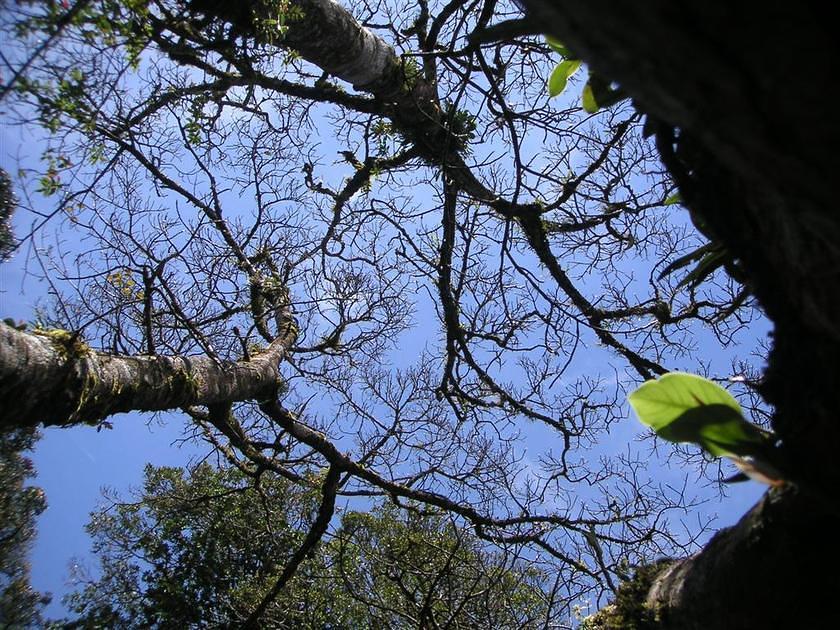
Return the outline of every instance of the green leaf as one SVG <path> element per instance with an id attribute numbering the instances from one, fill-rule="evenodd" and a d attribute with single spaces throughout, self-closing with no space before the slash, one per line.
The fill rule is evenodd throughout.
<path id="1" fill-rule="evenodd" d="M 658 277 L 660 280 L 676 271 L 689 265 L 689 264 L 700 260 L 709 253 L 714 251 L 719 247 L 715 244 L 711 243 L 707 243 L 687 254 L 676 259 L 666 266 L 661 272 Z"/>
<path id="2" fill-rule="evenodd" d="M 740 405 L 727 391 L 713 382 L 697 375 L 678 372 L 672 372 L 662 376 L 658 379 L 647 381 L 629 395 L 628 399 L 639 417 L 642 423 L 656 430 L 671 423 L 685 411 L 704 405 L 718 404 L 727 406 L 740 414 Z"/>
<path id="3" fill-rule="evenodd" d="M 580 60 L 566 60 L 556 66 L 549 77 L 548 84 L 549 97 L 555 97 L 563 92 L 567 84 L 568 79 L 578 71 L 582 63 Z"/>
<path id="4" fill-rule="evenodd" d="M 682 198 L 680 193 L 676 192 L 670 196 L 665 199 L 663 203 L 664 206 L 675 205 L 682 203 Z"/>
<path id="5" fill-rule="evenodd" d="M 751 431 L 752 425 L 744 420 L 739 412 L 726 405 L 714 404 L 696 407 L 685 412 L 674 421 L 657 432 L 660 437 L 672 442 L 695 442 L 714 456 L 735 455 L 741 456 L 754 454 L 758 446 L 764 443 L 761 434 L 753 435 Z"/>
<path id="6" fill-rule="evenodd" d="M 720 245 L 713 244 L 715 248 L 708 253 L 698 262 L 697 266 L 678 283 L 676 287 L 678 289 L 687 286 L 692 289 L 698 286 L 717 270 L 725 265 L 731 258 L 727 251 Z"/>
<path id="7" fill-rule="evenodd" d="M 590 73 L 589 79 L 583 90 L 582 97 L 582 105 L 585 111 L 591 114 L 595 113 L 601 109 L 609 107 L 626 98 L 627 94 L 619 87 L 612 87 L 611 82 L 596 73 Z"/>
<path id="8" fill-rule="evenodd" d="M 595 98 L 593 90 L 590 82 L 587 82 L 583 89 L 582 96 L 582 106 L 587 113 L 593 114 L 597 112 L 600 108 Z"/>
<path id="9" fill-rule="evenodd" d="M 565 58 L 571 58 L 571 54 L 569 50 L 560 41 L 555 38 L 546 35 L 545 37 L 546 41 L 550 48 Z"/>
<path id="10" fill-rule="evenodd" d="M 695 442 L 714 456 L 750 456 L 763 454 L 771 444 L 769 434 L 744 419 L 739 404 L 726 390 L 709 380 L 696 375 L 674 372 L 646 382 L 628 396 L 628 400 L 642 423 L 652 428 L 660 438 L 674 442 Z"/>

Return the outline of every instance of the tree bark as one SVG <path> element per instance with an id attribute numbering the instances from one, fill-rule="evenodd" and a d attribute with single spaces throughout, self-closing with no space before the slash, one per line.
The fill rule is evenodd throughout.
<path id="1" fill-rule="evenodd" d="M 281 381 L 279 366 L 289 345 L 294 342 L 296 330 L 291 324 L 261 353 L 246 361 L 219 362 L 209 357 L 117 356 L 94 352 L 69 332 L 61 330 L 25 333 L 0 322 L 0 400 L 5 401 L 0 411 L 0 428 L 43 425 L 96 424 L 112 414 L 130 411 L 158 411 L 196 405 L 208 406 L 246 400 L 264 401 L 274 396 Z"/>
<path id="2" fill-rule="evenodd" d="M 193 0 L 187 3 L 191 9 L 223 20 L 235 26 L 237 31 L 257 41 L 280 44 L 296 51 L 304 59 L 317 65 L 331 75 L 348 82 L 359 90 L 393 96 L 400 93 L 404 80 L 399 61 L 393 50 L 387 43 L 359 24 L 347 10 L 333 0 L 297 0 L 285 10 L 278 3 L 262 2 L 227 2 L 223 0 Z M 281 29 L 271 26 L 261 29 L 258 23 L 267 19 L 276 20 L 283 13 Z"/>
<path id="3" fill-rule="evenodd" d="M 741 260 L 760 302 L 777 327 L 764 394 L 777 408 L 775 427 L 800 470 L 812 481 L 833 488 L 840 482 L 840 466 L 833 456 L 833 446 L 840 437 L 840 424 L 835 419 L 840 399 L 836 358 L 840 352 L 840 217 L 834 208 L 833 153 L 840 142 L 840 129 L 835 122 L 834 104 L 821 87 L 837 66 L 839 52 L 826 28 L 829 15 L 815 4 L 797 5 L 741 3 L 727 4 L 657 0 L 645 3 L 577 0 L 560 4 L 543 0 L 523 0 L 537 20 L 598 71 L 621 84 L 641 109 L 677 128 L 672 162 L 683 171 L 685 202 L 706 221 L 715 235 Z"/>
<path id="4" fill-rule="evenodd" d="M 840 622 L 840 612 L 832 603 L 836 593 L 835 566 L 840 557 L 838 545 L 818 535 L 837 520 L 836 513 L 815 507 L 814 501 L 791 488 L 770 491 L 736 526 L 722 530 L 708 543 L 703 552 L 668 567 L 654 581 L 645 603 L 659 621 L 659 628 L 685 630 L 773 628 L 818 628 L 837 627 Z"/>
<path id="5" fill-rule="evenodd" d="M 429 142 L 419 142 L 420 147 L 439 157 L 445 144 L 439 141 L 446 136 L 438 107 L 435 87 L 425 80 L 416 63 L 407 65 L 400 60 L 391 46 L 357 21 L 350 12 L 333 0 L 295 0 L 294 7 L 303 15 L 285 20 L 283 33 L 275 36 L 261 28 L 261 21 L 270 15 L 260 15 L 267 9 L 251 8 L 265 3 L 230 3 L 223 0 L 193 0 L 189 5 L 191 9 L 231 24 L 238 33 L 257 42 L 276 45 L 292 50 L 330 75 L 349 83 L 359 90 L 373 95 L 384 104 L 390 116 L 404 132 L 419 140 L 429 136 Z"/>
<path id="6" fill-rule="evenodd" d="M 823 623 L 840 615 L 825 592 L 819 570 L 833 571 L 840 544 L 833 532 L 838 523 L 836 501 L 840 464 L 835 452 L 840 439 L 840 366 L 840 215 L 834 205 L 833 165 L 840 135 L 833 103 L 825 87 L 839 65 L 828 9 L 818 3 L 730 3 L 606 0 L 523 0 L 529 15 L 600 73 L 621 85 L 640 109 L 662 122 L 657 138 L 663 158 L 681 188 L 686 205 L 708 225 L 714 237 L 740 260 L 752 289 L 774 325 L 773 343 L 762 387 L 764 398 L 775 407 L 773 423 L 793 472 L 807 494 L 788 492 L 767 498 L 732 529 L 722 532 L 698 555 L 667 570 L 653 586 L 648 602 L 658 607 L 664 627 L 687 628 L 816 627 L 829 626 L 801 624 L 803 617 Z"/>

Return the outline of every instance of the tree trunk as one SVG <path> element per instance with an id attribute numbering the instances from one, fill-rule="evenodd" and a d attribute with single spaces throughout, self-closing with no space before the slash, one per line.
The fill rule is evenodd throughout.
<path id="1" fill-rule="evenodd" d="M 223 20 L 235 26 L 238 31 L 257 41 L 279 44 L 295 50 L 304 59 L 317 65 L 331 75 L 350 83 L 359 90 L 391 96 L 399 94 L 404 80 L 399 61 L 392 48 L 369 30 L 360 25 L 346 9 L 332 0 L 297 0 L 285 9 L 278 3 L 258 2 L 227 2 L 223 0 L 193 0 L 187 4 L 191 9 Z M 274 20 L 263 28 L 258 24 L 266 20 Z"/>
<path id="2" fill-rule="evenodd" d="M 196 405 L 208 406 L 246 400 L 264 401 L 274 396 L 281 381 L 279 366 L 287 348 L 294 340 L 296 329 L 291 325 L 261 353 L 246 361 L 221 363 L 209 357 L 117 356 L 94 352 L 68 331 L 59 330 L 25 333 L 0 322 L 0 400 L 17 402 L 0 407 L 0 428 L 43 425 L 95 424 L 115 413 L 131 411 L 158 411 Z"/>
<path id="3" fill-rule="evenodd" d="M 832 165 L 840 134 L 826 84 L 836 72 L 838 56 L 827 8 L 823 4 L 671 2 L 664 0 L 637 2 L 606 0 L 523 0 L 529 14 L 598 72 L 621 85 L 644 112 L 665 123 L 657 134 L 663 158 L 680 186 L 686 204 L 707 223 L 712 233 L 741 261 L 751 287 L 775 327 L 762 393 L 775 408 L 773 424 L 805 495 L 789 491 L 766 499 L 735 527 L 720 534 L 698 555 L 665 572 L 651 590 L 649 602 L 657 605 L 667 628 L 698 628 L 808 627 L 802 620 L 840 617 L 826 593 L 813 594 L 825 580 L 817 570 L 833 571 L 838 554 L 836 491 L 840 478 L 840 461 L 834 453 L 840 441 L 840 366 L 840 216 L 835 207 Z"/>
<path id="4" fill-rule="evenodd" d="M 817 628 L 838 627 L 840 613 L 832 602 L 836 592 L 835 566 L 840 558 L 837 544 L 818 536 L 837 515 L 826 510 L 816 509 L 812 500 L 789 488 L 782 491 L 771 491 L 734 527 L 722 530 L 709 542 L 703 552 L 671 566 L 661 573 L 653 583 L 645 603 L 660 621 L 659 627 L 683 630 L 774 628 Z"/>
<path id="5" fill-rule="evenodd" d="M 330 75 L 349 83 L 359 90 L 373 95 L 385 104 L 389 114 L 402 129 L 418 139 L 429 136 L 432 141 L 420 144 L 437 157 L 449 152 L 439 140 L 445 136 L 434 86 L 425 80 L 416 62 L 404 63 L 390 45 L 363 26 L 343 7 L 332 0 L 296 0 L 294 6 L 301 15 L 284 18 L 283 31 L 275 35 L 262 26 L 266 18 L 274 19 L 266 9 L 252 9 L 257 3 L 230 3 L 223 0 L 193 0 L 189 5 L 191 9 L 230 23 L 239 34 L 258 42 L 277 45 L 292 50 Z"/>

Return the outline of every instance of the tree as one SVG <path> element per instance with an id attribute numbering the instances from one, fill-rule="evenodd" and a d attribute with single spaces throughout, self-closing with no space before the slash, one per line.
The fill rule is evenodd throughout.
<path id="1" fill-rule="evenodd" d="M 11 181 L 8 175 L 4 170 L 0 169 L 0 263 L 10 254 L 14 246 L 14 238 L 10 226 L 15 204 Z"/>
<path id="2" fill-rule="evenodd" d="M 276 476 L 264 474 L 257 489 L 248 476 L 234 468 L 217 469 L 205 463 L 190 470 L 146 467 L 143 490 L 130 503 L 113 498 L 108 506 L 94 512 L 88 527 L 101 565 L 99 578 L 79 581 L 82 588 L 68 598 L 79 618 L 66 622 L 73 627 L 228 627 L 240 624 L 264 596 L 303 539 L 317 505 L 317 497 Z M 271 628 L 448 627 L 521 627 L 545 617 L 547 607 L 536 577 L 518 567 L 513 556 L 509 559 L 483 552 L 476 538 L 440 516 L 413 510 L 404 516 L 393 508 L 382 506 L 368 513 L 345 512 L 334 536 L 313 549 L 285 590 L 268 606 L 261 623 Z"/>
<path id="3" fill-rule="evenodd" d="M 28 479 L 34 475 L 32 462 L 22 454 L 32 449 L 38 438 L 37 432 L 32 429 L 19 429 L 9 432 L 0 433 L 0 623 L 6 628 L 35 627 L 42 622 L 41 608 L 50 601 L 50 597 L 34 590 L 30 584 L 27 556 L 34 539 L 36 517 L 47 508 L 43 491 L 39 488 L 25 485 Z"/>
<path id="4" fill-rule="evenodd" d="M 415 509 L 403 513 L 387 503 L 369 512 L 351 512 L 343 516 L 331 560 L 340 576 L 335 581 L 343 585 L 350 597 L 365 603 L 369 609 L 367 627 L 483 627 L 506 628 L 537 627 L 549 622 L 550 604 L 546 586 L 551 584 L 544 574 L 527 568 L 529 563 L 513 549 L 488 553 L 479 539 L 456 526 L 453 521 L 438 513 Z"/>
<path id="5" fill-rule="evenodd" d="M 824 10 L 815 4 L 799 7 L 744 4 L 719 13 L 700 3 L 683 3 L 677 12 L 670 3 L 564 3 L 562 8 L 543 0 L 524 0 L 531 20 L 536 20 L 631 95 L 641 108 L 660 121 L 656 143 L 689 208 L 703 219 L 718 240 L 740 258 L 747 280 L 774 325 L 774 342 L 761 385 L 762 396 L 776 408 L 771 423 L 800 480 L 800 491 L 769 497 L 730 531 L 719 536 L 705 551 L 661 576 L 649 593 L 648 604 L 662 607 L 672 628 L 804 625 L 809 615 L 820 625 L 838 617 L 821 583 L 780 580 L 779 575 L 811 575 L 840 558 L 837 540 L 827 535 L 818 546 L 806 539 L 815 532 L 828 531 L 837 519 L 836 489 L 840 470 L 832 452 L 839 439 L 836 419 L 838 370 L 838 239 L 840 228 L 827 171 L 838 139 L 833 102 L 810 89 L 837 61 L 837 51 L 826 38 Z M 763 61 L 773 54 L 775 37 L 785 41 L 786 54 L 770 75 Z M 808 611 L 791 611 L 786 603 L 804 595 L 823 604 Z M 791 60 L 809 58 L 807 69 Z"/>
<path id="6" fill-rule="evenodd" d="M 573 100 L 549 101 L 544 85 L 557 56 L 516 8 L 500 3 L 356 3 L 349 10 L 330 0 L 248 2 L 78 2 L 65 12 L 56 3 L 27 3 L 9 16 L 21 39 L 48 32 L 49 47 L 19 53 L 21 76 L 14 106 L 21 121 L 38 120 L 52 135 L 33 185 L 52 200 L 50 220 L 99 244 L 97 250 L 75 256 L 34 248 L 59 297 L 32 332 L 0 327 L 0 397 L 13 391 L 26 403 L 0 420 L 11 425 L 101 423 L 118 411 L 184 409 L 191 431 L 257 482 L 267 470 L 320 493 L 319 516 L 249 620 L 256 624 L 325 532 L 339 495 L 387 495 L 399 507 L 417 504 L 448 512 L 489 544 L 530 546 L 534 561 L 554 575 L 550 615 L 567 620 L 577 599 L 614 593 L 635 566 L 693 550 L 703 526 L 680 537 L 666 522 L 694 505 L 691 493 L 651 481 L 643 468 L 649 454 L 608 438 L 626 417 L 625 386 L 694 362 L 697 346 L 726 345 L 756 316 L 752 287 L 723 272 L 681 266 L 709 244 L 669 204 L 676 189 L 646 134 L 654 133 L 682 193 L 691 196 L 666 142 L 667 125 L 642 116 L 625 101 L 588 117 Z M 738 364 L 742 396 L 754 395 L 758 377 L 748 365 Z M 743 260 L 737 242 L 724 242 L 736 261 Z M 703 463 L 699 453 L 687 450 L 684 462 Z M 413 357 L 397 349 L 414 337 Z M 750 404 L 759 421 L 768 408 Z"/>

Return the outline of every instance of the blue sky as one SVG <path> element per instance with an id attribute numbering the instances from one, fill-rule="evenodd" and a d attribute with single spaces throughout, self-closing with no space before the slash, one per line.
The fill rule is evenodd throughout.
<path id="1" fill-rule="evenodd" d="M 142 414 L 123 414 L 112 418 L 114 429 L 97 432 L 94 428 L 48 429 L 33 455 L 39 477 L 33 482 L 45 489 L 49 507 L 39 520 L 39 535 L 32 556 L 32 581 L 36 589 L 53 593 L 55 597 L 47 612 L 58 617 L 62 614 L 61 596 L 66 593 L 70 565 L 75 561 L 95 567 L 89 548 L 89 541 L 83 529 L 90 513 L 101 499 L 101 492 L 105 487 L 125 495 L 132 485 L 141 483 L 143 465 L 184 465 L 193 457 L 204 454 L 205 450 L 195 444 L 179 445 L 184 421 L 182 415 L 162 414 L 157 420 Z M 46 297 L 46 286 L 23 274 L 27 258 L 25 246 L 12 260 L 0 266 L 0 316 L 24 320 L 33 319 L 35 306 Z M 705 504 L 702 512 L 687 518 L 719 515 L 717 524 L 721 526 L 734 522 L 758 499 L 764 489 L 756 483 L 735 484 L 727 488 L 728 496 L 719 503 Z M 633 420 L 613 426 L 609 443 L 619 450 L 643 433 L 643 429 Z M 532 427 L 531 440 L 536 452 L 547 443 L 557 439 L 548 428 Z M 660 482 L 680 486 L 684 471 L 676 466 L 658 470 Z M 19 145 L 10 143 L 7 133 L 3 133 L 2 152 L 4 165 L 9 168 L 9 155 L 18 155 Z M 21 212 L 14 217 L 18 234 L 24 234 L 31 219 Z M 684 527 L 688 529 L 695 524 L 686 520 Z"/>
<path id="2" fill-rule="evenodd" d="M 48 612 L 61 615 L 60 597 L 64 592 L 70 563 L 75 559 L 93 564 L 89 555 L 89 542 L 83 530 L 89 514 L 100 499 L 100 490 L 106 487 L 125 494 L 132 485 L 140 483 L 144 464 L 183 465 L 192 457 L 203 453 L 203 449 L 194 445 L 180 447 L 175 443 L 180 438 L 184 420 L 179 414 L 163 414 L 160 421 L 136 414 L 124 414 L 111 419 L 114 429 L 97 432 L 93 428 L 55 429 L 47 430 L 36 451 L 34 458 L 38 472 L 35 482 L 45 489 L 49 507 L 39 520 L 40 534 L 32 556 L 33 584 L 36 589 L 52 592 L 56 596 Z M 46 297 L 47 287 L 24 274 L 25 264 L 33 262 L 27 255 L 29 243 L 22 248 L 12 260 L 0 266 L 0 316 L 31 321 L 36 303 Z M 765 490 L 754 482 L 727 487 L 728 496 L 720 501 L 705 504 L 695 513 L 684 515 L 685 523 L 671 522 L 674 529 L 694 527 L 692 520 L 719 514 L 718 525 L 722 526 L 735 521 Z M 0 164 L 14 175 L 20 165 L 35 164 L 41 149 L 38 136 L 20 136 L 19 130 L 0 124 Z M 595 459 L 600 452 L 620 452 L 630 444 L 637 448 L 634 440 L 645 431 L 634 419 L 627 420 L 612 426 L 609 438 L 598 450 L 586 455 Z M 535 457 L 541 448 L 559 439 L 545 427 L 532 426 L 523 457 Z M 664 461 L 654 472 L 659 483 L 681 487 L 685 472 L 677 459 L 669 468 Z M 421 334 L 402 344 L 398 351 L 403 359 L 418 355 L 426 338 Z M 703 359 L 720 366 L 728 363 L 728 354 L 717 352 L 704 353 L 706 342 L 702 336 L 697 339 Z M 20 211 L 14 218 L 17 235 L 27 234 L 33 218 Z M 70 250 L 85 247 L 67 232 L 58 236 Z M 756 337 L 764 334 L 766 323 L 758 322 L 754 328 Z M 325 146 L 324 155 L 335 155 L 334 146 Z M 597 353 L 589 360 L 594 368 L 602 355 Z M 744 335 L 746 347 L 751 347 L 752 335 Z M 664 460 L 669 446 L 659 446 Z M 691 469 L 689 476 L 695 481 L 700 476 Z M 49 204 L 42 198 L 35 198 L 36 203 Z M 568 89 L 579 90 L 581 83 Z M 438 331 L 425 331 L 430 336 Z M 588 366 L 582 362 L 578 369 Z"/>
<path id="3" fill-rule="evenodd" d="M 53 600 L 47 610 L 48 615 L 59 617 L 65 612 L 60 600 L 67 591 L 70 565 L 77 559 L 95 568 L 95 564 L 90 552 L 90 541 L 83 529 L 91 512 L 102 499 L 102 489 L 111 488 L 125 495 L 131 486 L 142 482 L 142 472 L 145 464 L 180 466 L 205 452 L 194 444 L 178 445 L 184 425 L 183 417 L 177 414 L 161 414 L 157 420 L 146 414 L 130 413 L 112 417 L 114 429 L 97 432 L 94 427 L 80 427 L 69 430 L 53 428 L 44 430 L 33 457 L 38 476 L 30 482 L 44 489 L 47 496 L 48 509 L 38 518 L 38 536 L 31 556 L 32 584 L 36 590 L 53 593 Z M 41 283 L 25 283 L 22 271 L 23 252 L 0 267 L 0 315 L 26 321 L 33 319 L 35 304 L 46 295 Z M 18 230 L 25 228 L 21 215 L 16 220 Z"/>

